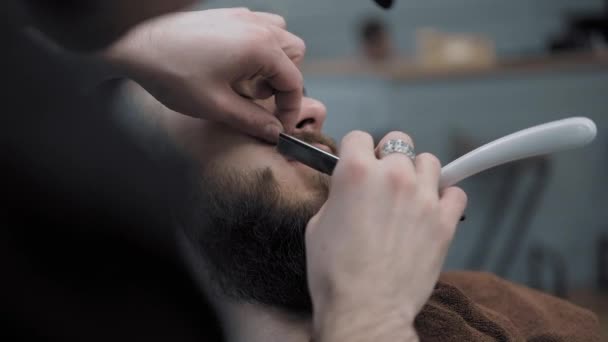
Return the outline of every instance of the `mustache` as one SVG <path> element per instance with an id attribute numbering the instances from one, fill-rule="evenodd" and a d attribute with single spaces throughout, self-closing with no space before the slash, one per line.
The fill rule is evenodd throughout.
<path id="1" fill-rule="evenodd" d="M 302 132 L 298 132 L 291 135 L 307 143 L 311 144 L 315 144 L 315 143 L 324 145 L 330 148 L 331 152 L 335 155 L 339 154 L 336 142 L 332 138 L 321 133 L 311 132 L 306 131 Z"/>

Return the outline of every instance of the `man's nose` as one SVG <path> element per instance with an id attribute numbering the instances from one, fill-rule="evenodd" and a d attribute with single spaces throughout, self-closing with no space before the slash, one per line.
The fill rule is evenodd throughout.
<path id="1" fill-rule="evenodd" d="M 301 110 L 298 117 L 298 121 L 296 126 L 295 133 L 302 132 L 321 132 L 324 123 L 326 118 L 327 110 L 325 106 L 320 101 L 305 97 L 302 100 Z"/>

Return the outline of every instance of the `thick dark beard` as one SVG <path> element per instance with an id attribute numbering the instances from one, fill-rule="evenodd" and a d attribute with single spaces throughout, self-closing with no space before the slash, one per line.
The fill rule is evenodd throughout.
<path id="1" fill-rule="evenodd" d="M 312 304 L 307 284 L 305 244 L 305 228 L 311 217 L 318 211 L 328 195 L 329 185 L 327 179 L 319 176 L 317 194 L 309 199 L 292 199 L 281 192 L 270 168 L 245 174 L 235 171 L 231 172 L 207 171 L 201 186 L 189 203 L 195 204 L 186 215 L 180 215 L 183 220 L 182 226 L 186 234 L 199 250 L 206 268 L 205 275 L 221 294 L 231 299 L 267 305 L 294 314 L 311 315 Z"/>

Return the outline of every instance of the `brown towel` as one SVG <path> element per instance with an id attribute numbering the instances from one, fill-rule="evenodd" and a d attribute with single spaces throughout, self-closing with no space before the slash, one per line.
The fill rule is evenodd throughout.
<path id="1" fill-rule="evenodd" d="M 416 327 L 421 341 L 436 341 L 440 342 L 455 341 L 520 341 L 543 342 L 582 341 L 589 342 L 601 340 L 598 320 L 594 314 L 567 302 L 528 288 L 508 282 L 490 274 L 469 272 L 444 273 L 438 283 L 430 300 L 416 319 Z"/>

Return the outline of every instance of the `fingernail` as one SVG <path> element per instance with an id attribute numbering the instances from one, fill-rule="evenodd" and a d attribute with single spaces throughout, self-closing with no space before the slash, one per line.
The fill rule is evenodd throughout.
<path id="1" fill-rule="evenodd" d="M 267 138 L 272 140 L 273 141 L 277 141 L 278 139 L 279 134 L 282 132 L 282 128 L 279 126 L 275 124 L 270 124 L 265 127 L 265 131 Z"/>
<path id="2" fill-rule="evenodd" d="M 460 219 L 460 222 L 464 222 L 467 218 L 466 215 L 462 215 Z"/>

